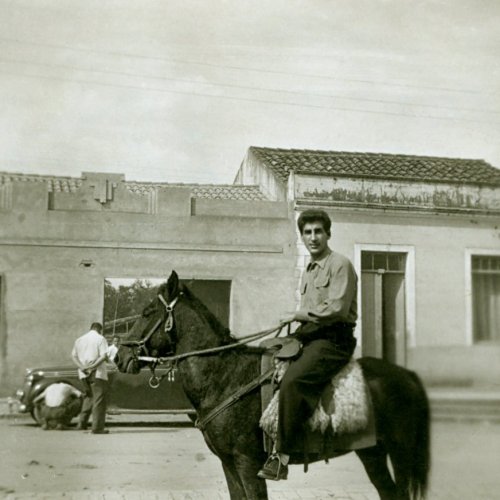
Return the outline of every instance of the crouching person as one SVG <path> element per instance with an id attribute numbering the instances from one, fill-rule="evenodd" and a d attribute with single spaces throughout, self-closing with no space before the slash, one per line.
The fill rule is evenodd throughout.
<path id="1" fill-rule="evenodd" d="M 41 427 L 45 430 L 52 429 L 63 430 L 69 427 L 72 419 L 80 413 L 82 405 L 82 399 L 83 393 L 67 383 L 54 383 L 47 387 L 40 395 L 35 398 L 34 403 L 39 407 L 41 418 Z"/>

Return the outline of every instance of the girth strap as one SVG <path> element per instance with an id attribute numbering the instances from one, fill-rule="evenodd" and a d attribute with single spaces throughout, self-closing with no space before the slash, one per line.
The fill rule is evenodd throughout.
<path id="1" fill-rule="evenodd" d="M 262 383 L 271 378 L 274 372 L 274 367 L 242 387 L 228 398 L 214 408 L 203 418 L 196 418 L 195 426 L 202 431 L 203 431 L 208 423 L 214 418 L 226 409 L 235 403 L 245 395 L 261 385 Z"/>

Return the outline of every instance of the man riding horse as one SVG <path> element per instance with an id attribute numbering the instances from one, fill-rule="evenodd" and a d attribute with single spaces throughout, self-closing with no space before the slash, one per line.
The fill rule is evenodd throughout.
<path id="1" fill-rule="evenodd" d="M 259 478 L 275 480 L 287 479 L 289 456 L 303 449 L 303 443 L 297 441 L 297 436 L 302 435 L 303 424 L 312 416 L 318 404 L 323 390 L 331 380 L 348 362 L 353 354 L 356 343 L 353 333 L 357 316 L 357 276 L 353 266 L 348 258 L 330 249 L 328 243 L 331 236 L 331 220 L 327 213 L 322 210 L 313 209 L 302 212 L 297 223 L 303 241 L 310 255 L 310 260 L 302 277 L 301 286 L 301 304 L 298 310 L 281 319 L 282 325 L 297 321 L 302 323 L 292 335 L 302 343 L 302 352 L 299 358 L 292 361 L 281 382 L 279 400 L 278 434 L 274 452 L 268 459 L 258 474 Z"/>

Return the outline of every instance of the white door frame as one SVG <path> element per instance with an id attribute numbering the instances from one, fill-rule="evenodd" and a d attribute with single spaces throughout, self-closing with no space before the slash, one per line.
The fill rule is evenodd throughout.
<path id="1" fill-rule="evenodd" d="M 354 246 L 354 266 L 361 281 L 361 251 L 380 252 L 395 252 L 407 254 L 405 269 L 405 313 L 406 347 L 416 347 L 416 310 L 415 287 L 415 247 L 407 245 L 379 244 L 365 244 L 361 243 Z M 362 345 L 362 318 L 360 314 L 355 331 L 355 335 L 358 340 L 358 345 Z M 361 309 L 361 286 L 358 286 L 358 308 Z"/>

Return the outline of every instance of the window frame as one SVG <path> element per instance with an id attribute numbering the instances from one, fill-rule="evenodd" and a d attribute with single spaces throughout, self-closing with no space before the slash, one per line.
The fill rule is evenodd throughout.
<path id="1" fill-rule="evenodd" d="M 500 258 L 500 250 L 495 249 L 473 248 L 467 248 L 465 251 L 465 301 L 466 341 L 466 346 L 489 345 L 500 345 L 499 341 L 494 339 L 486 340 L 474 340 L 474 325 L 473 306 L 472 283 L 473 270 L 472 269 L 472 261 L 473 257 L 486 257 L 490 256 Z"/>

